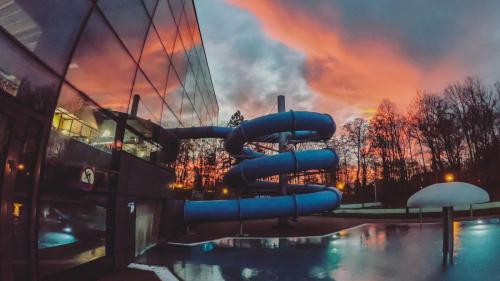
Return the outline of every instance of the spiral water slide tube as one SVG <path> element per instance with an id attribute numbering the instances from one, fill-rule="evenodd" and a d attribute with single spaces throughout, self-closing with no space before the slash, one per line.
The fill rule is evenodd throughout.
<path id="1" fill-rule="evenodd" d="M 299 172 L 314 169 L 329 169 L 338 165 L 338 158 L 336 153 L 330 149 L 285 152 L 270 156 L 255 152 L 245 147 L 245 143 L 252 142 L 266 142 L 273 143 L 278 142 L 279 133 L 285 133 L 288 143 L 324 140 L 331 138 L 335 131 L 335 123 L 330 115 L 311 112 L 291 111 L 266 115 L 243 123 L 236 128 L 218 127 L 214 126 L 170 129 L 170 133 L 181 139 L 216 138 L 223 138 L 225 150 L 238 160 L 238 164 L 228 171 L 224 178 L 224 182 L 231 188 L 248 190 L 258 193 L 264 193 L 279 189 L 279 184 L 260 180 L 259 179 L 275 175 Z M 185 222 L 204 222 L 248 220 L 292 216 L 296 217 L 309 214 L 333 210 L 340 205 L 341 197 L 341 192 L 334 188 L 318 185 L 288 185 L 287 191 L 289 195 L 255 198 L 201 201 L 184 201 L 180 208 Z"/>

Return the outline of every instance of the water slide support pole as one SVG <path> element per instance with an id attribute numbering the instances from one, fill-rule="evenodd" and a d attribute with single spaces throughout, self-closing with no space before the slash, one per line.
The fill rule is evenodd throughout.
<path id="1" fill-rule="evenodd" d="M 285 174 L 280 174 L 279 177 L 279 181 L 280 191 L 281 195 L 287 195 L 288 176 Z M 277 106 L 278 112 L 285 112 L 286 110 L 285 97 L 284 95 L 278 95 L 277 98 Z M 280 133 L 279 136 L 279 143 L 278 141 L 279 149 L 279 153 L 286 152 L 286 137 L 285 133 Z M 279 217 L 278 220 L 277 225 L 280 226 L 288 226 L 288 218 L 284 217 Z"/>

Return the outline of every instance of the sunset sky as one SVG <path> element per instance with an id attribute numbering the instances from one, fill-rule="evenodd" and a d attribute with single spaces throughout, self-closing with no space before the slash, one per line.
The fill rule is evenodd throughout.
<path id="1" fill-rule="evenodd" d="M 285 94 L 287 98 L 287 109 L 316 111 L 330 113 L 340 123 L 357 116 L 369 116 L 383 99 L 390 99 L 402 110 L 406 109 L 418 89 L 437 93 L 446 85 L 470 75 L 478 76 L 489 84 L 500 79 L 500 1 L 351 1 L 309 1 L 295 0 L 277 1 L 255 0 L 196 0 L 198 16 L 213 80 L 220 107 L 220 122 L 224 122 L 238 108 L 249 119 L 275 110 L 276 95 Z"/>

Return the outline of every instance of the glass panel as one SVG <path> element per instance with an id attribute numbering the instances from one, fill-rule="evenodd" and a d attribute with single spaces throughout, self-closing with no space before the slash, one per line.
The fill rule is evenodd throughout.
<path id="1" fill-rule="evenodd" d="M 173 69 L 172 66 L 169 72 L 169 75 L 167 87 L 165 93 L 165 100 L 175 114 L 179 115 L 181 109 L 182 103 L 183 87 L 179 80 L 176 73 Z"/>
<path id="2" fill-rule="evenodd" d="M 193 42 L 191 36 L 191 30 L 187 21 L 187 18 L 185 14 L 184 14 L 181 19 L 181 23 L 179 27 L 179 33 L 181 34 L 181 38 L 186 51 L 189 51 L 193 45 Z"/>
<path id="3" fill-rule="evenodd" d="M 193 107 L 186 94 L 187 93 L 184 93 L 183 98 L 181 114 L 181 122 L 183 123 L 184 127 L 190 127 L 192 123 L 192 117 L 193 111 L 194 113 Z"/>
<path id="4" fill-rule="evenodd" d="M 163 92 L 166 86 L 166 82 L 167 78 L 169 62 L 167 55 L 163 47 L 155 30 L 151 26 L 145 45 L 141 59 L 140 64 L 145 73 L 158 91 Z"/>
<path id="5" fill-rule="evenodd" d="M 2 134 L 0 134 L 0 169 L 2 169 L 2 172 L 0 172 L 0 191 L 2 190 L 3 178 L 3 171 L 7 171 L 4 168 L 7 155 L 7 151 L 10 135 L 10 131 L 12 122 L 9 117 L 5 115 L 0 112 L 0 132 L 2 132 Z"/>
<path id="6" fill-rule="evenodd" d="M 54 116 L 44 164 L 44 172 L 41 181 L 38 217 L 38 242 L 39 272 L 42 277 L 85 263 L 106 255 L 105 241 L 107 208 L 107 197 L 96 194 L 96 191 L 107 192 L 111 191 L 111 183 L 116 181 L 116 173 L 111 170 L 111 149 L 115 146 L 114 142 L 116 126 L 116 122 L 102 110 L 68 85 L 63 85 Z"/>
<path id="7" fill-rule="evenodd" d="M 153 21 L 157 29 L 160 36 L 162 42 L 169 55 L 172 53 L 173 48 L 177 31 L 177 27 L 171 13 L 171 11 L 166 1 L 167 0 L 161 0 L 158 5 Z"/>
<path id="8" fill-rule="evenodd" d="M 53 108 L 57 95 L 57 88 L 59 84 L 59 80 L 30 58 L 15 45 L 11 40 L 6 37 L 4 33 L 0 32 L 0 95 L 10 95 L 15 97 L 21 102 L 32 107 L 36 110 L 44 113 L 49 114 Z"/>
<path id="9" fill-rule="evenodd" d="M 143 0 L 145 6 L 146 6 L 148 13 L 152 16 L 154 13 L 155 8 L 157 4 L 158 0 Z"/>
<path id="10" fill-rule="evenodd" d="M 194 27 L 193 34 L 193 36 L 192 36 L 194 44 L 196 45 L 198 49 L 197 51 L 199 56 L 205 55 L 204 54 L 202 49 L 203 47 L 202 42 L 201 35 L 198 24 L 197 23 Z"/>
<path id="11" fill-rule="evenodd" d="M 36 172 L 36 163 L 38 156 L 39 144 L 42 134 L 44 126 L 38 120 L 31 119 L 26 122 L 25 134 L 21 151 L 18 159 L 18 168 L 15 185 L 15 197 L 11 207 L 13 211 L 13 229 L 11 242 L 13 240 L 13 264 L 14 278 L 16 281 L 25 280 L 31 280 L 30 275 L 30 270 L 27 263 L 29 250 L 28 245 L 30 229 L 30 224 L 31 214 L 30 216 L 32 189 Z M 20 167 L 22 164 L 22 170 Z"/>
<path id="12" fill-rule="evenodd" d="M 197 25 L 197 21 L 193 4 L 193 1 L 191 0 L 185 0 L 184 8 L 185 12 L 185 15 L 191 29 L 191 33 L 193 33 L 196 28 L 195 28 Z"/>
<path id="13" fill-rule="evenodd" d="M 140 54 L 148 29 L 150 23 L 150 19 L 147 14 L 143 4 L 140 0 L 99 0 L 99 6 L 104 14 L 135 59 L 138 61 Z"/>
<path id="14" fill-rule="evenodd" d="M 140 97 L 139 102 L 137 109 L 136 116 L 141 118 L 145 120 L 149 120 L 155 123 L 160 124 L 163 101 L 156 91 L 151 85 L 145 78 L 141 71 L 138 71 L 133 91 L 133 95 L 137 95 Z M 134 117 L 132 113 L 131 111 L 131 117 Z M 132 110 L 132 103 L 130 107 Z M 131 102 L 133 102 L 133 98 Z"/>
<path id="15" fill-rule="evenodd" d="M 163 111 L 162 115 L 161 126 L 165 128 L 175 128 L 180 127 L 180 123 L 175 115 L 171 110 L 170 108 L 166 106 Z"/>
<path id="16" fill-rule="evenodd" d="M 177 40 L 176 38 L 174 50 L 172 56 L 172 62 L 181 82 L 184 82 L 188 64 L 188 61 L 186 53 L 182 45 L 179 35 L 177 35 Z"/>
<path id="17" fill-rule="evenodd" d="M 47 150 L 48 156 L 58 156 L 54 154 L 64 153 L 62 150 L 69 149 L 73 146 L 82 146 L 77 144 L 73 144 L 73 139 L 100 150 L 110 153 L 113 146 L 116 127 L 116 121 L 103 114 L 102 110 L 91 102 L 84 98 L 77 92 L 65 84 L 61 91 L 60 97 L 53 118 L 52 126 L 55 131 L 51 137 L 52 145 L 57 147 L 57 150 Z M 88 156 L 82 155 L 83 159 Z M 55 142 L 60 143 L 56 146 Z"/>
<path id="18" fill-rule="evenodd" d="M 153 152 L 159 151 L 163 148 L 161 146 L 151 141 L 145 140 L 143 136 L 138 135 L 127 129 L 125 132 L 123 143 L 123 151 L 127 152 L 145 160 L 151 160 L 151 156 Z"/>
<path id="19" fill-rule="evenodd" d="M 42 59 L 58 72 L 63 74 L 72 49 L 80 28 L 85 17 L 88 13 L 92 4 L 90 1 L 84 0 L 61 1 L 57 0 L 31 1 L 33 0 L 7 0 L 5 1 L 0 1 L 0 26 L 3 27 L 25 46 Z"/>
<path id="20" fill-rule="evenodd" d="M 39 204 L 39 225 L 38 242 L 39 272 L 41 277 L 88 262 L 106 255 L 106 249 L 105 245 L 107 202 L 106 197 L 97 195 L 83 191 L 74 191 L 62 194 L 43 191 L 41 194 Z"/>
<path id="21" fill-rule="evenodd" d="M 80 90 L 89 96 L 101 106 L 108 109 L 121 112 L 127 112 L 132 84 L 136 66 L 130 57 L 117 40 L 115 36 L 107 26 L 98 12 L 94 11 L 82 35 L 66 77 L 71 82 Z"/>
<path id="22" fill-rule="evenodd" d="M 192 103 L 193 102 L 194 103 L 195 88 L 196 84 L 195 78 L 190 66 L 188 66 L 187 77 L 186 75 L 185 84 L 185 89 Z"/>
<path id="23" fill-rule="evenodd" d="M 182 15 L 183 5 L 183 0 L 169 0 L 170 6 L 172 10 L 172 14 L 173 14 L 175 19 L 178 24 L 179 22 L 180 16 Z"/>
<path id="24" fill-rule="evenodd" d="M 202 93 L 200 92 L 198 87 L 196 87 L 196 93 L 194 99 L 194 107 L 196 112 L 201 116 L 201 110 L 204 106 L 203 102 Z"/>

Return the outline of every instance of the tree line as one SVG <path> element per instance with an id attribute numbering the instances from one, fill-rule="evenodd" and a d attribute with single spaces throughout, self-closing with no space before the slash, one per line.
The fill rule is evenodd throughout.
<path id="1" fill-rule="evenodd" d="M 500 177 L 498 172 L 500 161 L 500 83 L 489 86 L 476 77 L 467 77 L 462 81 L 449 85 L 440 93 L 418 92 L 406 112 L 400 112 L 391 101 L 383 100 L 371 118 L 357 118 L 344 123 L 342 133 L 332 139 L 331 144 L 339 153 L 340 164 L 336 172 L 336 181 L 346 183 L 346 193 L 355 200 L 367 200 L 374 191 L 375 184 L 381 193 L 380 198 L 390 204 L 402 204 L 410 194 L 422 187 L 432 183 L 444 181 L 444 176 L 450 180 L 465 181 L 478 185 L 495 193 L 495 189 L 500 189 Z"/>

